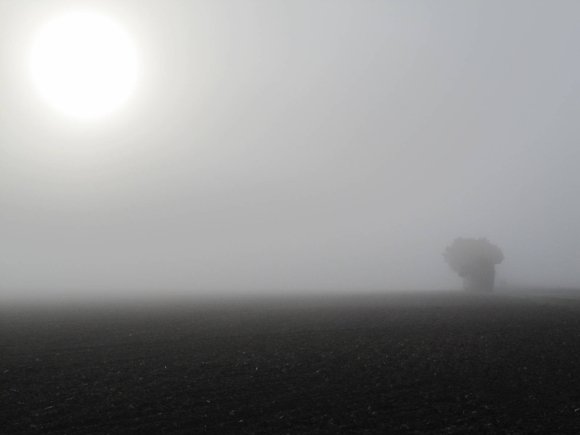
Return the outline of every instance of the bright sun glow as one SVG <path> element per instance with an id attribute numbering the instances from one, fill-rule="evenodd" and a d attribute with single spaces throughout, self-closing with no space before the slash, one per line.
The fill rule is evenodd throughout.
<path id="1" fill-rule="evenodd" d="M 36 87 L 48 103 L 68 115 L 79 118 L 93 118 L 107 115 L 125 103 L 135 88 L 138 70 L 137 54 L 131 39 L 124 29 L 107 17 L 91 12 L 71 12 L 56 18 L 44 25 L 37 34 L 31 51 L 30 68 L 32 79 Z"/>

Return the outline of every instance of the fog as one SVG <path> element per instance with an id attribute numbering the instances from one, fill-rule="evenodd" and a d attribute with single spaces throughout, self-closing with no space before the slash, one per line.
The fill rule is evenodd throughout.
<path id="1" fill-rule="evenodd" d="M 94 121 L 71 120 L 47 107 L 30 84 L 26 58 L 33 33 L 47 19 L 82 2 L 0 0 L 0 297 L 23 297 L 251 293 L 283 295 L 315 291 L 334 292 L 447 289 L 460 288 L 461 282 L 443 261 L 442 252 L 455 237 L 486 237 L 501 248 L 506 259 L 498 268 L 498 282 L 511 286 L 580 286 L 580 207 L 576 199 L 580 187 L 578 125 L 580 64 L 575 53 L 580 34 L 580 3 L 573 1 L 354 1 L 103 1 L 83 2 L 83 6 L 111 15 L 128 30 L 137 44 L 142 65 L 138 88 L 127 105 L 108 118 Z"/>

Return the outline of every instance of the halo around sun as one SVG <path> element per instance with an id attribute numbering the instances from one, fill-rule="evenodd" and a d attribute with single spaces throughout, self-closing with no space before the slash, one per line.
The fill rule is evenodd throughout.
<path id="1" fill-rule="evenodd" d="M 138 61 L 135 47 L 129 35 L 123 28 L 108 17 L 92 12 L 68 12 L 51 20 L 40 29 L 33 43 L 30 55 L 30 72 L 33 83 L 46 102 L 67 115 L 78 118 L 95 118 L 107 115 L 119 108 L 126 102 L 136 87 L 138 71 Z"/>

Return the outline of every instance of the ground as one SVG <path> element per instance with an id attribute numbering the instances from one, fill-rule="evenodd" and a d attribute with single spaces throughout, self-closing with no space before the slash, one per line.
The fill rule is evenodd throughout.
<path id="1" fill-rule="evenodd" d="M 215 434 L 467 434 L 580 434 L 580 300 L 529 295 L 482 295 L 445 292 L 404 295 L 370 295 L 337 299 L 331 297 L 281 301 L 261 300 L 214 303 L 160 304 L 3 308 L 0 326 L 0 433 L 5 434 L 63 433 L 80 434 L 210 433 Z"/>

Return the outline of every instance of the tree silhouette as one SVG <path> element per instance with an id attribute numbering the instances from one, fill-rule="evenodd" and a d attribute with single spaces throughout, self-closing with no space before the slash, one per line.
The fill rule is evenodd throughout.
<path id="1" fill-rule="evenodd" d="M 495 273 L 495 265 L 501 263 L 504 258 L 503 254 L 499 247 L 490 243 L 487 239 L 483 238 L 476 239 L 464 238 L 457 238 L 451 245 L 447 247 L 443 255 L 450 268 L 462 278 L 463 278 L 465 291 L 490 292 L 494 289 Z"/>

